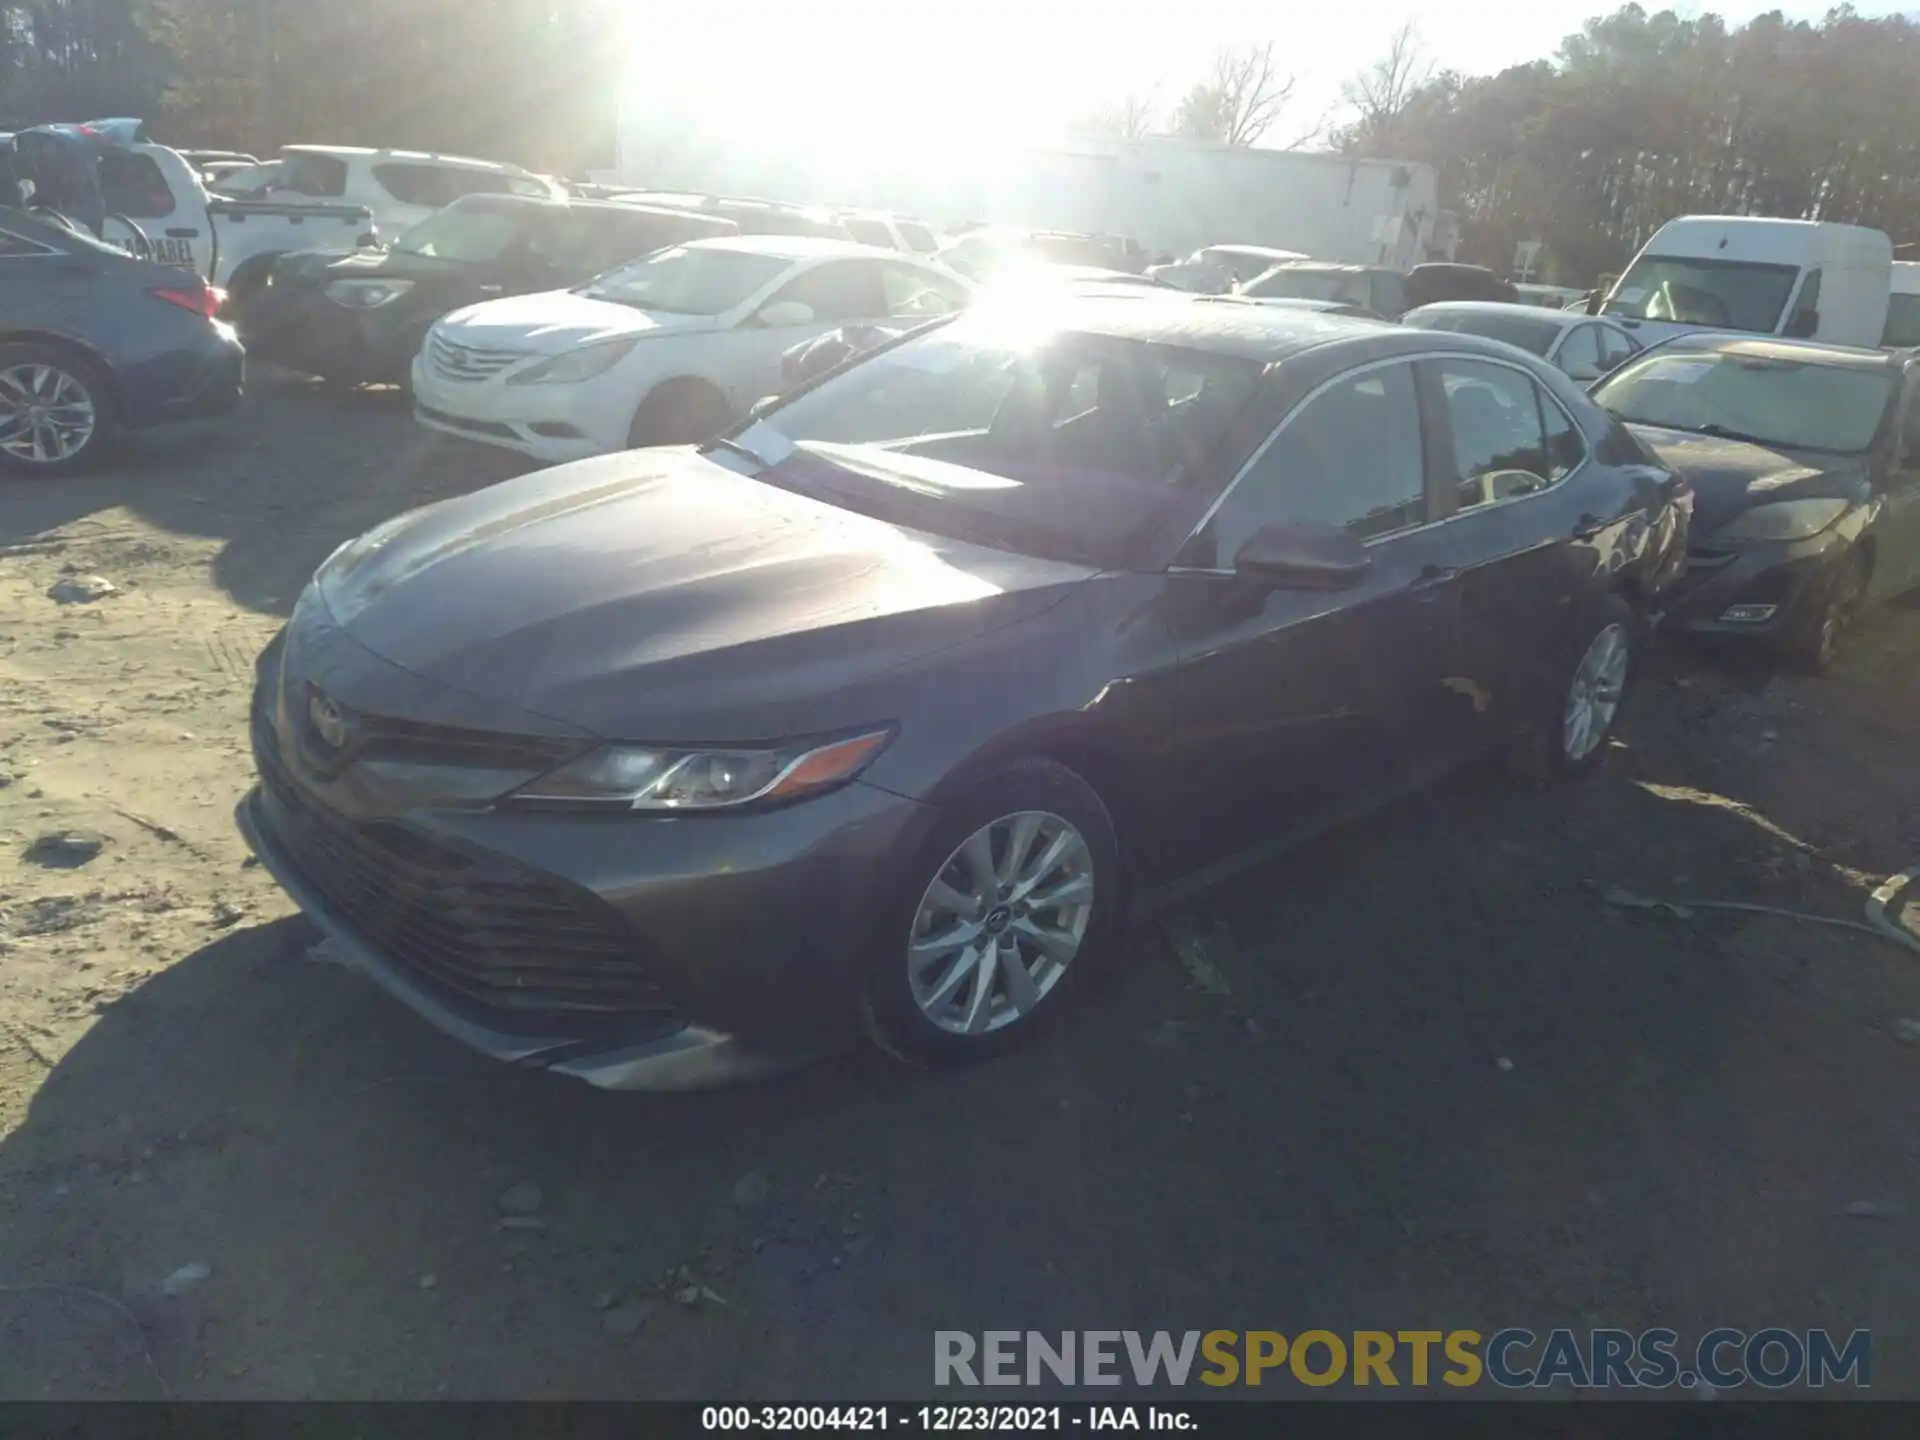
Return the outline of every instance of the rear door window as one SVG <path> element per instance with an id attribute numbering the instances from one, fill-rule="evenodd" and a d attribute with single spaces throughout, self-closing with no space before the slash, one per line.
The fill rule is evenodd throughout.
<path id="1" fill-rule="evenodd" d="M 884 224 L 876 220 L 857 217 L 847 217 L 842 222 L 854 240 L 861 243 L 890 249 L 894 247 L 892 235 Z"/>
<path id="2" fill-rule="evenodd" d="M 887 317 L 921 320 L 948 314 L 967 306 L 968 293 L 958 285 L 910 265 L 888 264 L 881 267 Z"/>
<path id="3" fill-rule="evenodd" d="M 318 198 L 339 198 L 345 195 L 348 177 L 348 168 L 346 162 L 334 156 L 306 153 L 285 155 L 280 162 L 280 173 L 274 185 L 276 190 Z"/>
<path id="4" fill-rule="evenodd" d="M 1582 324 L 1572 328 L 1563 341 L 1555 357 L 1560 369 L 1577 378 L 1596 378 L 1603 368 L 1598 326 L 1590 324 Z"/>
<path id="5" fill-rule="evenodd" d="M 879 265 L 867 260 L 830 261 L 814 267 L 793 279 L 769 303 L 797 301 L 809 305 L 816 323 L 836 324 L 847 321 L 883 318 L 887 314 L 886 295 Z"/>
<path id="6" fill-rule="evenodd" d="M 924 254 L 930 254 L 938 249 L 938 238 L 926 227 L 911 221 L 897 221 L 896 226 L 901 236 L 914 251 Z"/>
<path id="7" fill-rule="evenodd" d="M 163 173 L 152 157 L 138 152 L 109 151 L 101 155 L 98 164 L 98 175 L 101 194 L 107 212 L 137 220 L 162 218 L 174 214 L 176 207 L 174 198 Z"/>

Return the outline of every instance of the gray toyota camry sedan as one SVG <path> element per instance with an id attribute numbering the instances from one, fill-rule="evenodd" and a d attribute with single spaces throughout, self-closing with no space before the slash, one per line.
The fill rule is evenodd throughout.
<path id="1" fill-rule="evenodd" d="M 1019 1042 L 1106 964 L 1127 910 L 1181 876 L 1311 832 L 1503 748 L 1539 777 L 1570 776 L 1601 759 L 1635 670 L 1647 617 L 1683 561 L 1689 492 L 1556 369 L 1497 343 L 1223 299 L 1063 296 L 937 322 L 824 375 L 709 446 L 635 451 L 548 470 L 400 516 L 339 549 L 261 659 L 251 730 L 260 778 L 239 819 L 262 861 L 355 966 L 444 1031 L 491 1055 L 618 1088 L 693 1088 L 791 1066 L 867 1036 L 915 1063 L 964 1061 Z"/>

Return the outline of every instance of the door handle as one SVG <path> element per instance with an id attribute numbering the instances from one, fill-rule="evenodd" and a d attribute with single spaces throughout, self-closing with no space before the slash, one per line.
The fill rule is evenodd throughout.
<path id="1" fill-rule="evenodd" d="M 1572 537 L 1579 540 L 1586 540 L 1594 538 L 1608 528 L 1609 522 L 1589 514 L 1583 514 L 1572 528 Z"/>

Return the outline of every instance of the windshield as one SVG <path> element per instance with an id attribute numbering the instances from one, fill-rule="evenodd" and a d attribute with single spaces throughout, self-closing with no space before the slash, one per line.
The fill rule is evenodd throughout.
<path id="1" fill-rule="evenodd" d="M 715 316 L 733 309 L 790 268 L 792 260 L 744 250 L 675 246 L 604 274 L 578 291 L 587 297 L 664 313 Z"/>
<path id="2" fill-rule="evenodd" d="M 1417 310 L 1403 317 L 1402 323 L 1417 328 L 1472 334 L 1504 342 L 1541 356 L 1547 355 L 1563 329 L 1552 322 L 1533 317 L 1474 312 L 1432 312 Z"/>
<path id="3" fill-rule="evenodd" d="M 1766 445 L 1853 454 L 1869 449 L 1894 393 L 1891 375 L 1884 371 L 1726 352 L 1676 351 L 1648 356 L 1625 366 L 1592 391 L 1595 399 L 1622 420 L 1747 440 Z"/>
<path id="4" fill-rule="evenodd" d="M 1260 383 L 1260 362 L 1183 347 L 1010 325 L 1003 315 L 959 320 L 899 344 L 771 411 L 762 423 L 736 438 L 769 463 L 765 478 L 823 494 L 840 506 L 936 533 L 1023 553 L 1114 566 L 1132 564 L 1163 523 L 1185 529 L 1199 519 L 1219 488 L 1224 468 L 1213 462 Z"/>
<path id="5" fill-rule="evenodd" d="M 468 264 L 486 263 L 499 260 L 510 251 L 522 229 L 522 215 L 508 210 L 457 203 L 409 227 L 394 241 L 394 249 L 417 255 Z"/>
<path id="6" fill-rule="evenodd" d="M 1366 276 L 1360 273 L 1279 268 L 1271 270 L 1242 287 L 1241 293 L 1254 298 L 1282 298 L 1329 301 L 1364 306 L 1368 304 Z"/>
<path id="7" fill-rule="evenodd" d="M 1895 294 L 1890 297 L 1888 315 L 1882 342 L 1883 346 L 1902 348 L 1920 346 L 1920 294 Z"/>
<path id="8" fill-rule="evenodd" d="M 1639 319 L 1674 321 L 1758 333 L 1776 333 L 1799 272 L 1795 266 L 1718 260 L 1642 256 L 1634 262 L 1607 299 L 1601 313 Z"/>

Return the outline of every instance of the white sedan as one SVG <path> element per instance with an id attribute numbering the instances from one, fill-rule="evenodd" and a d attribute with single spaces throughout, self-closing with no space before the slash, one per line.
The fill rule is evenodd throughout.
<path id="1" fill-rule="evenodd" d="M 1399 322 L 1412 327 L 1468 333 L 1513 344 L 1553 363 L 1575 380 L 1585 383 L 1600 379 L 1643 348 L 1642 342 L 1615 320 L 1544 307 L 1496 302 L 1438 302 L 1408 311 Z"/>
<path id="2" fill-rule="evenodd" d="M 971 302 L 973 286 L 945 269 L 897 252 L 836 240 L 799 236 L 759 235 L 702 240 L 664 249 L 576 288 L 491 301 L 452 313 L 432 326 L 411 369 L 417 419 L 432 428 L 558 463 L 640 446 L 702 442 L 745 415 L 756 400 L 781 389 L 781 356 L 797 344 L 850 322 L 917 323 L 953 312 Z"/>

